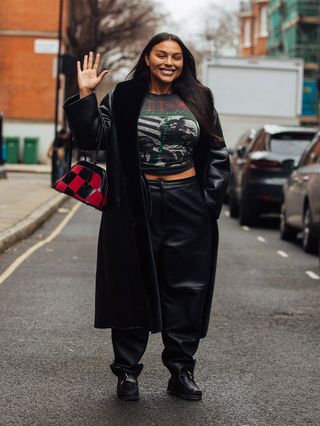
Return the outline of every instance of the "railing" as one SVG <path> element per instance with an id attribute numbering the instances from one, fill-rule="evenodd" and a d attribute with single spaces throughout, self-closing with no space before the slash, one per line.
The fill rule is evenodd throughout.
<path id="1" fill-rule="evenodd" d="M 305 62 L 309 62 L 318 63 L 319 59 L 319 46 L 316 44 L 297 44 L 293 47 L 288 49 L 288 53 L 289 57 L 294 57 L 303 58 Z"/>
<path id="2" fill-rule="evenodd" d="M 287 0 L 286 5 L 286 13 L 287 17 L 303 15 L 301 16 L 319 16 L 320 14 L 320 7 L 319 0 Z"/>
<path id="3" fill-rule="evenodd" d="M 320 4 L 319 0 L 269 0 L 269 15 L 273 14 L 275 11 L 279 10 L 282 16 L 286 19 L 291 19 L 292 17 L 301 15 L 304 16 L 320 16 Z"/>

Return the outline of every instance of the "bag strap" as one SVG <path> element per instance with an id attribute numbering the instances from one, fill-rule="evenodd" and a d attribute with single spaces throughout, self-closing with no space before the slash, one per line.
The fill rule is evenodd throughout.
<path id="1" fill-rule="evenodd" d="M 106 135 L 106 126 L 104 121 L 102 112 L 99 106 L 98 107 L 98 112 L 100 119 L 101 127 L 100 125 L 99 133 L 97 139 L 98 143 L 97 148 L 95 152 L 95 158 L 93 162 L 93 164 L 97 164 L 98 154 L 98 150 L 99 152 L 103 136 Z M 72 157 L 72 151 L 74 144 L 74 137 L 72 134 L 71 145 L 69 150 L 68 161 L 68 167 L 69 171 L 71 169 Z M 86 162 L 87 160 L 87 156 L 86 152 L 89 150 L 82 150 L 86 153 L 84 155 L 85 157 Z"/>
<path id="2" fill-rule="evenodd" d="M 98 144 L 97 146 L 94 164 L 98 163 L 97 162 L 98 154 L 98 152 L 100 149 L 101 144 L 103 136 L 105 135 L 106 137 L 106 127 L 101 109 L 102 108 L 98 107 L 98 112 L 100 117 L 101 125 L 100 129 L 100 133 L 98 137 Z"/>

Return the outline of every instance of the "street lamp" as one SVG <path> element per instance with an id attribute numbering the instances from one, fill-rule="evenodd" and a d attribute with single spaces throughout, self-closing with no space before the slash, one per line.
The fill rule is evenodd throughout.
<path id="1" fill-rule="evenodd" d="M 319 128 L 320 126 L 320 2 L 318 5 L 318 9 L 317 13 L 318 17 L 317 32 L 317 50 L 318 48 L 317 55 L 318 59 L 317 68 L 317 123 Z"/>
<path id="2" fill-rule="evenodd" d="M 55 113 L 54 137 L 53 149 L 52 160 L 52 166 L 51 181 L 53 185 L 58 178 L 57 173 L 57 158 L 58 148 L 57 144 L 58 134 L 58 120 L 59 110 L 58 112 L 59 105 L 59 101 L 60 79 L 60 73 L 61 65 L 60 67 L 61 53 L 62 27 L 63 0 L 60 0 L 59 7 L 59 18 L 58 41 L 58 47 L 56 79 L 56 90 Z"/>
<path id="3" fill-rule="evenodd" d="M 3 114 L 4 113 L 0 112 L 0 178 L 6 178 L 6 172 L 4 166 L 4 161 L 2 153 L 3 153 L 3 134 L 2 130 L 3 126 Z"/>

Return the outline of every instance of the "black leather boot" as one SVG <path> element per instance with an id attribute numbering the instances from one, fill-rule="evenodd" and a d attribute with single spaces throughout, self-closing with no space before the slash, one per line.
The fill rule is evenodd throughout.
<path id="1" fill-rule="evenodd" d="M 169 380 L 168 384 L 167 393 L 172 394 L 181 398 L 189 400 L 202 400 L 202 392 L 197 385 L 194 380 L 193 371 L 186 368 L 182 368 L 179 373 L 173 374 Z"/>
<path id="2" fill-rule="evenodd" d="M 110 366 L 113 373 L 118 377 L 118 381 L 117 388 L 118 397 L 123 400 L 138 400 L 139 398 L 138 376 L 139 376 L 143 368 L 143 364 L 142 363 L 132 366 L 127 366 L 119 364 L 113 362 Z"/>
<path id="3" fill-rule="evenodd" d="M 139 400 L 139 394 L 138 379 L 134 375 L 126 373 L 123 374 L 118 377 L 117 391 L 118 397 L 123 400 L 130 401 Z"/>

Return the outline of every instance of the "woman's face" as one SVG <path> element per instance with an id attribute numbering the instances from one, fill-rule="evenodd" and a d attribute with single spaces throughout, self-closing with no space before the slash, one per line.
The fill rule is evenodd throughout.
<path id="1" fill-rule="evenodd" d="M 178 43 L 172 40 L 167 40 L 153 46 L 153 47 L 148 57 L 147 54 L 145 58 L 148 67 L 150 68 L 151 77 L 159 82 L 169 84 L 175 80 L 181 75 L 183 67 L 183 53 L 181 48 Z"/>

